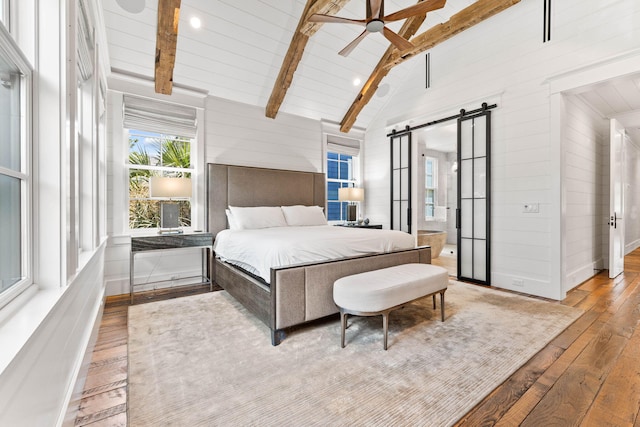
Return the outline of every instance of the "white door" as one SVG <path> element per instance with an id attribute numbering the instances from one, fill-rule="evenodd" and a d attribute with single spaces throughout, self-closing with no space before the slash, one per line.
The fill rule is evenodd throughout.
<path id="1" fill-rule="evenodd" d="M 609 230 L 609 277 L 613 278 L 623 272 L 624 268 L 624 250 L 625 246 L 624 237 L 624 175 L 623 171 L 624 159 L 624 139 L 625 131 L 621 124 L 615 119 L 611 119 L 610 128 L 610 201 Z"/>

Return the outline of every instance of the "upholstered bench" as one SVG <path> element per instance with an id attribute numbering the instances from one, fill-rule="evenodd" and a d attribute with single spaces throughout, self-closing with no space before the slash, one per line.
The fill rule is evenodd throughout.
<path id="1" fill-rule="evenodd" d="M 440 293 L 441 321 L 445 319 L 444 294 L 448 285 L 448 273 L 446 269 L 429 264 L 405 264 L 344 277 L 335 281 L 333 291 L 334 302 L 339 308 L 341 319 L 341 348 L 345 347 L 345 333 L 348 315 L 368 316 L 383 315 L 384 350 L 387 350 L 388 324 L 388 318 L 390 312 L 418 299 L 429 296 L 433 296 L 433 308 L 436 309 L 436 294 Z"/>

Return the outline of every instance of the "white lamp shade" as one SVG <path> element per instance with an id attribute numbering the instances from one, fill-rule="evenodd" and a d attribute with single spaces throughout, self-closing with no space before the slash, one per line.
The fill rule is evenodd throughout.
<path id="1" fill-rule="evenodd" d="M 192 186 L 190 178 L 166 177 L 150 177 L 149 184 L 150 197 L 159 198 L 189 198 L 192 194 Z"/>
<path id="2" fill-rule="evenodd" d="M 352 187 L 348 188 L 338 188 L 338 195 L 339 201 L 363 202 L 364 198 L 364 188 L 357 188 Z"/>

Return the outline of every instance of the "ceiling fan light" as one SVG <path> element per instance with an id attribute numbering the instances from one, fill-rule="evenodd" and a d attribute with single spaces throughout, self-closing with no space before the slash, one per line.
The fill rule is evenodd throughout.
<path id="1" fill-rule="evenodd" d="M 367 31 L 372 32 L 378 32 L 382 31 L 384 27 L 384 23 L 382 20 L 378 19 L 374 19 L 368 22 L 367 21 L 366 27 Z"/>

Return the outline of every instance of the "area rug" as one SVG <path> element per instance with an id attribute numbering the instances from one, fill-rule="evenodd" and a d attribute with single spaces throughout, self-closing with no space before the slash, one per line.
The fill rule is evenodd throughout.
<path id="1" fill-rule="evenodd" d="M 129 307 L 129 368 L 128 413 L 130 426 L 389 426 L 393 425 L 446 426 L 453 424 L 576 319 L 583 311 L 558 304 L 452 281 L 445 295 L 446 321 L 441 323 L 439 305 L 435 311 L 429 297 L 390 314 L 388 351 L 383 350 L 382 317 L 350 317 L 345 349 L 340 347 L 340 328 L 338 316 L 293 330 L 279 346 L 271 346 L 269 330 L 224 291 L 133 306 Z"/>

